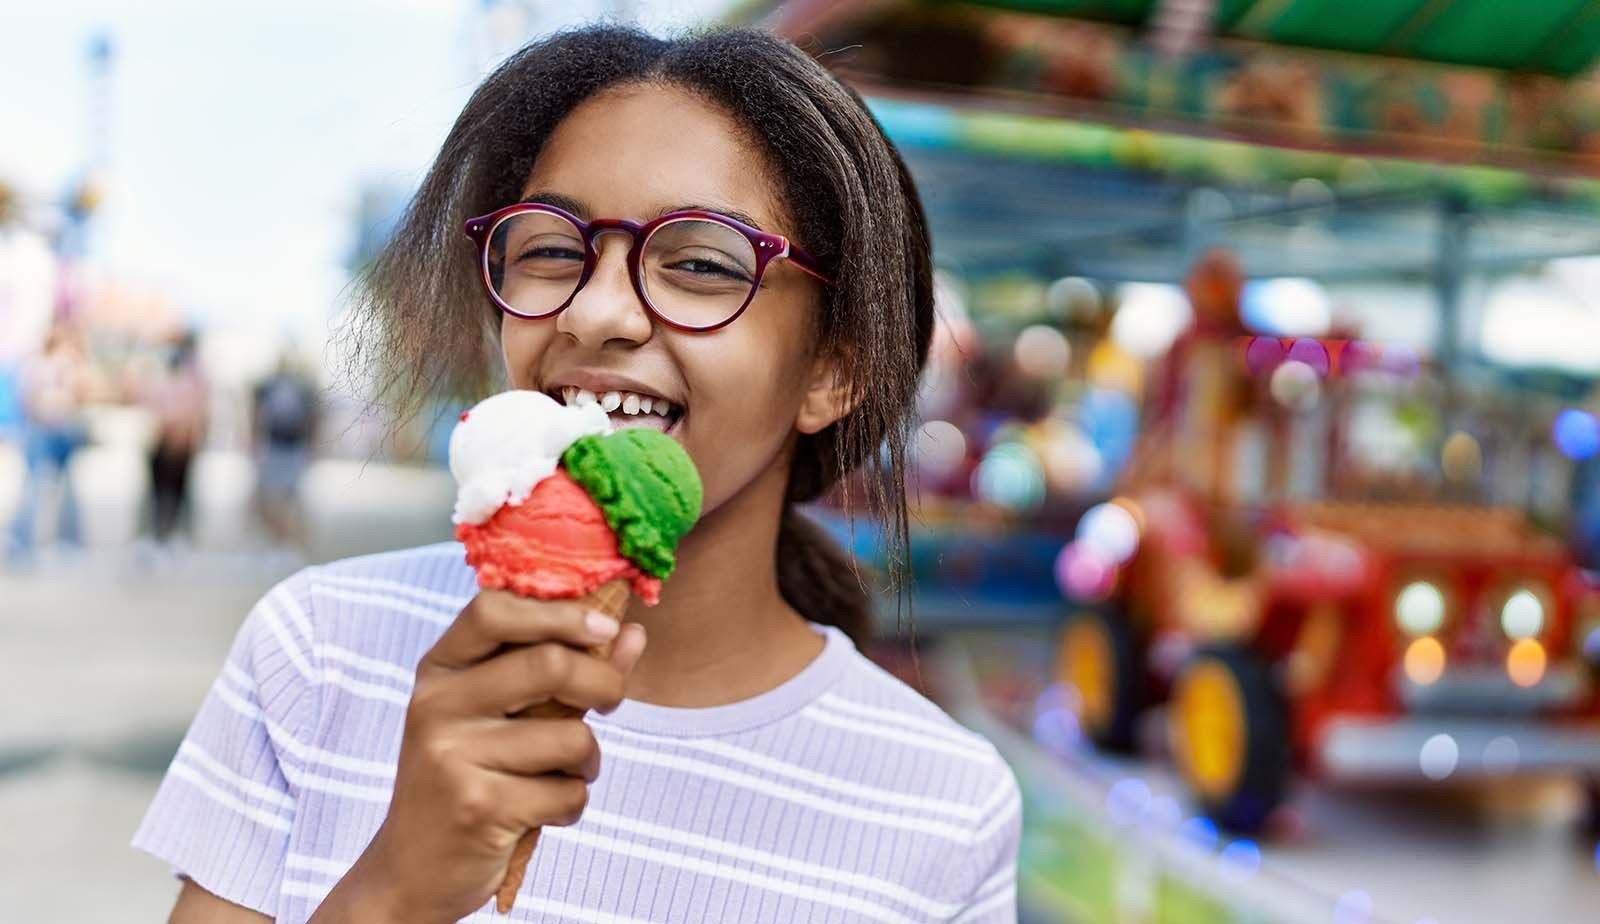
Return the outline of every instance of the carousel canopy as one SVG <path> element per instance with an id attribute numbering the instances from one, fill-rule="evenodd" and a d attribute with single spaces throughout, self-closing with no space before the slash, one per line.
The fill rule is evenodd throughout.
<path id="1" fill-rule="evenodd" d="M 1411 58 L 1445 63 L 1572 76 L 1585 71 L 1600 53 L 1600 5 L 1586 0 L 1214 0 L 1212 27 L 1217 35 L 1324 49 Z M 978 0 L 977 5 L 1113 22 L 1137 28 L 1147 28 L 1161 11 L 1163 0 Z"/>

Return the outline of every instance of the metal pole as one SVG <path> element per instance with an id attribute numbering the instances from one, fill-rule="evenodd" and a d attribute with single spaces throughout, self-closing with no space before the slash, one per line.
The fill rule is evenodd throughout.
<path id="1" fill-rule="evenodd" d="M 1445 377 L 1447 390 L 1457 370 L 1460 360 L 1461 336 L 1461 292 L 1467 264 L 1467 248 L 1471 213 L 1469 204 L 1461 194 L 1449 191 L 1439 199 L 1439 233 L 1434 275 L 1439 327 L 1435 352 L 1439 366 Z"/>

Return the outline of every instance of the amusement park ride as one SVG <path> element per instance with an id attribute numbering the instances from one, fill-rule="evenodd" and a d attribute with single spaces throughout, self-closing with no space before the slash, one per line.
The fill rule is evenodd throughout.
<path id="1" fill-rule="evenodd" d="M 1369 411 L 1419 383 L 1429 372 L 1412 357 L 1394 358 L 1356 340 L 1251 338 L 1236 315 L 1243 278 L 1232 258 L 1215 251 L 1202 259 L 1186 282 L 1197 325 L 1174 346 L 1149 397 L 1149 422 L 1108 512 L 1136 539 L 1110 554 L 1103 586 L 1075 609 L 1059 635 L 1055 667 L 1089 739 L 1107 749 L 1131 749 L 1159 713 L 1176 768 L 1207 814 L 1237 831 L 1259 829 L 1282 801 L 1295 774 L 1342 780 L 1388 780 L 1562 772 L 1600 779 L 1600 697 L 1584 640 L 1600 637 L 1600 585 L 1576 566 L 1565 546 L 1500 491 L 1483 503 L 1485 474 L 1519 478 L 1528 491 L 1550 495 L 1531 440 L 1497 433 L 1482 443 L 1464 434 L 1444 442 L 1442 464 L 1396 468 L 1392 443 Z"/>

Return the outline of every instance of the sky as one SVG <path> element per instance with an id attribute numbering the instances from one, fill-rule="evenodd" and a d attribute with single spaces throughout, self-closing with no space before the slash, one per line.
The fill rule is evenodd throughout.
<path id="1" fill-rule="evenodd" d="M 104 124 L 110 163 L 105 203 L 98 215 L 93 259 L 107 274 L 134 287 L 161 291 L 199 323 L 295 331 L 327 322 L 349 277 L 344 265 L 356 232 L 356 211 L 362 189 L 375 183 L 409 191 L 421 177 L 460 108 L 487 68 L 527 36 L 598 16 L 633 18 L 658 31 L 688 25 L 727 7 L 727 0 L 513 0 L 283 0 L 217 3 L 213 0 L 53 0 L 49 3 L 0 0 L 0 179 L 19 189 L 36 214 L 61 197 L 92 157 L 94 123 Z M 115 51 L 101 107 L 89 77 L 87 48 L 98 30 L 110 35 Z"/>

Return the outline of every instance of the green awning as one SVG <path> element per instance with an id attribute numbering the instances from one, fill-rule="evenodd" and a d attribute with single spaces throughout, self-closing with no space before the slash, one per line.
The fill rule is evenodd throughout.
<path id="1" fill-rule="evenodd" d="M 1324 49 L 1402 57 L 1462 65 L 1573 76 L 1585 71 L 1600 54 L 1600 3 L 1595 0 L 1216 0 L 1215 27 L 1219 35 Z M 1113 22 L 1137 28 L 1146 26 L 1160 6 L 1159 0 L 970 0 L 975 5 Z"/>

